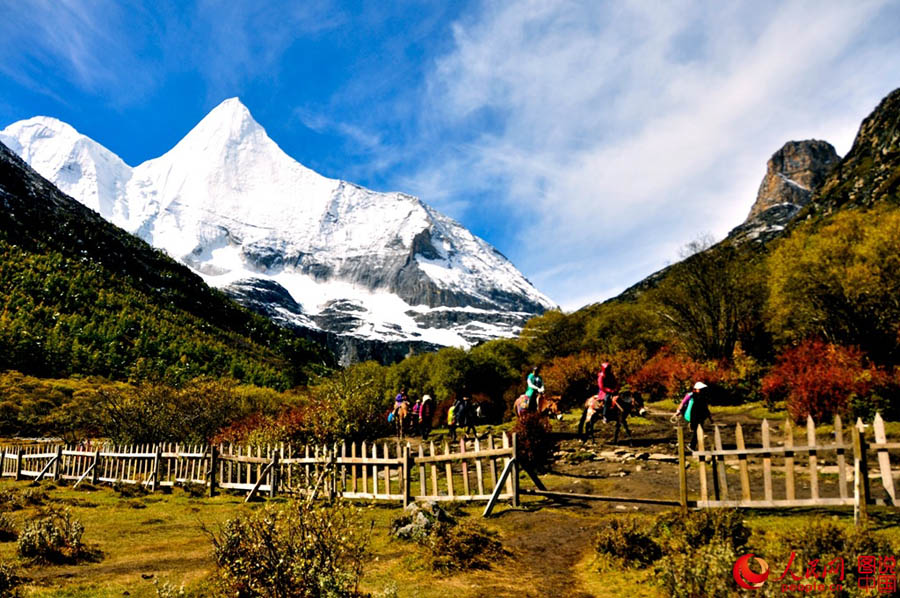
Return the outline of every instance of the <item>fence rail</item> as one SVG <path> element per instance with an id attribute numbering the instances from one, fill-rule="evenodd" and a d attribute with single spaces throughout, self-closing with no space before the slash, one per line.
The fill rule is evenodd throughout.
<path id="1" fill-rule="evenodd" d="M 0 478 L 74 480 L 76 484 L 121 483 L 145 485 L 153 491 L 178 484 L 197 484 L 206 486 L 211 496 L 219 489 L 246 491 L 248 500 L 257 494 L 337 497 L 409 502 L 413 500 L 462 501 L 510 500 L 518 505 L 518 474 L 515 461 L 516 438 L 505 433 L 498 437 L 460 441 L 450 444 L 420 446 L 414 451 L 410 444 L 361 442 L 299 447 L 281 444 L 273 446 L 150 444 L 121 446 L 108 444 L 76 447 L 56 445 L 0 446 Z M 512 468 L 513 474 L 501 480 L 498 473 Z"/>

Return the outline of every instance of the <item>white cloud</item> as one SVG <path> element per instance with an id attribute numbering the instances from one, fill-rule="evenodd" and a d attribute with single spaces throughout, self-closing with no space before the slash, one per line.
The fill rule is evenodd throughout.
<path id="1" fill-rule="evenodd" d="M 489 127 L 461 144 L 446 147 L 410 181 L 414 189 L 434 188 L 435 172 L 468 174 L 447 182 L 453 201 L 488 184 L 497 192 L 496 211 L 519 219 L 521 237 L 503 248 L 540 288 L 569 308 L 613 294 L 677 257 L 677 247 L 708 231 L 720 238 L 747 215 L 769 156 L 789 139 L 825 138 L 845 153 L 860 121 L 887 92 L 900 84 L 900 38 L 884 30 L 885 3 L 620 3 L 518 1 L 485 5 L 477 15 L 454 25 L 455 48 L 437 62 L 429 82 L 434 121 L 447 131 L 481 118 Z"/>

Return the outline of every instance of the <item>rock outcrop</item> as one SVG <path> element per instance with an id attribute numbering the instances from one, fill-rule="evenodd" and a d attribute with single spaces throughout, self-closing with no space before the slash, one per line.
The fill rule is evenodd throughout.
<path id="1" fill-rule="evenodd" d="M 727 237 L 737 243 L 752 241 L 767 242 L 781 233 L 785 227 L 813 197 L 814 193 L 823 185 L 829 173 L 841 159 L 830 143 L 819 140 L 799 141 L 789 141 L 770 158 L 767 164 L 767 171 L 760 185 L 757 197 L 745 222 L 731 231 Z"/>
<path id="2" fill-rule="evenodd" d="M 889 200 L 900 204 L 900 88 L 884 98 L 876 108 L 863 122 L 851 148 L 846 157 L 831 171 L 809 209 L 828 212 L 846 206 L 869 206 L 880 200 Z"/>

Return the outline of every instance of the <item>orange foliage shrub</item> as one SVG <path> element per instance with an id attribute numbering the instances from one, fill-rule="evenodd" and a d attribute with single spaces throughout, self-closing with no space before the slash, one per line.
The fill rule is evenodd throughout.
<path id="1" fill-rule="evenodd" d="M 889 377 L 884 371 L 868 364 L 864 353 L 856 347 L 847 347 L 826 343 L 820 340 L 806 340 L 797 346 L 785 350 L 778 356 L 776 365 L 762 381 L 762 392 L 770 403 L 785 399 L 789 414 L 797 421 L 803 420 L 810 414 L 816 422 L 825 422 L 835 414 L 850 415 L 856 402 L 862 408 L 865 402 L 877 390 L 891 384 Z"/>
<path id="2" fill-rule="evenodd" d="M 312 427 L 307 407 L 294 407 L 283 410 L 279 415 L 271 416 L 255 413 L 236 421 L 225 427 L 212 439 L 213 444 L 224 443 L 231 443 L 259 445 L 281 442 L 310 442 L 314 437 L 314 431 Z"/>
<path id="3" fill-rule="evenodd" d="M 526 467 L 531 467 L 537 470 L 542 470 L 551 459 L 555 444 L 550 434 L 551 429 L 549 421 L 544 417 L 536 413 L 526 412 L 522 417 L 517 419 L 513 431 L 517 438 L 517 460 L 521 460 Z"/>
<path id="4" fill-rule="evenodd" d="M 620 382 L 624 382 L 628 377 L 640 368 L 645 356 L 641 350 L 630 350 L 608 355 L 585 352 L 554 359 L 542 369 L 542 375 L 548 394 L 562 396 L 563 405 L 567 407 L 578 403 L 597 391 L 597 376 L 602 363 L 607 361 L 612 364 L 615 375 Z"/>
<path id="5" fill-rule="evenodd" d="M 701 380 L 708 384 L 714 384 L 722 382 L 725 377 L 725 372 L 709 365 L 698 362 L 688 356 L 675 353 L 668 348 L 664 348 L 650 359 L 638 370 L 627 379 L 634 391 L 641 393 L 650 401 L 659 400 L 665 398 L 679 398 L 690 388 L 694 381 Z"/>

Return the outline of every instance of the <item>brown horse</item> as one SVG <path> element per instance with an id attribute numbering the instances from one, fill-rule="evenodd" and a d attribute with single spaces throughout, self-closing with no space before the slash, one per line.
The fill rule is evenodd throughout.
<path id="1" fill-rule="evenodd" d="M 640 395 L 624 392 L 612 397 L 609 412 L 610 417 L 615 421 L 616 425 L 614 433 L 613 444 L 618 442 L 620 428 L 624 427 L 627 437 L 631 440 L 631 433 L 627 420 L 630 415 L 644 416 L 647 412 Z M 583 411 L 578 426 L 578 433 L 584 441 L 592 437 L 595 423 L 600 418 L 602 411 L 602 402 L 595 394 L 585 401 Z"/>
<path id="2" fill-rule="evenodd" d="M 397 428 L 397 432 L 398 438 L 402 440 L 404 431 L 407 424 L 409 412 L 409 404 L 406 400 L 402 402 L 397 404 L 396 405 L 393 412 L 393 420 Z"/>
<path id="3" fill-rule="evenodd" d="M 562 415 L 559 408 L 560 395 L 547 396 L 543 394 L 539 394 L 536 412 L 542 415 L 550 417 L 554 417 L 558 420 L 562 420 Z M 521 418 L 525 413 L 529 411 L 528 407 L 529 397 L 523 393 L 516 400 L 514 404 L 514 410 L 517 418 Z"/>

